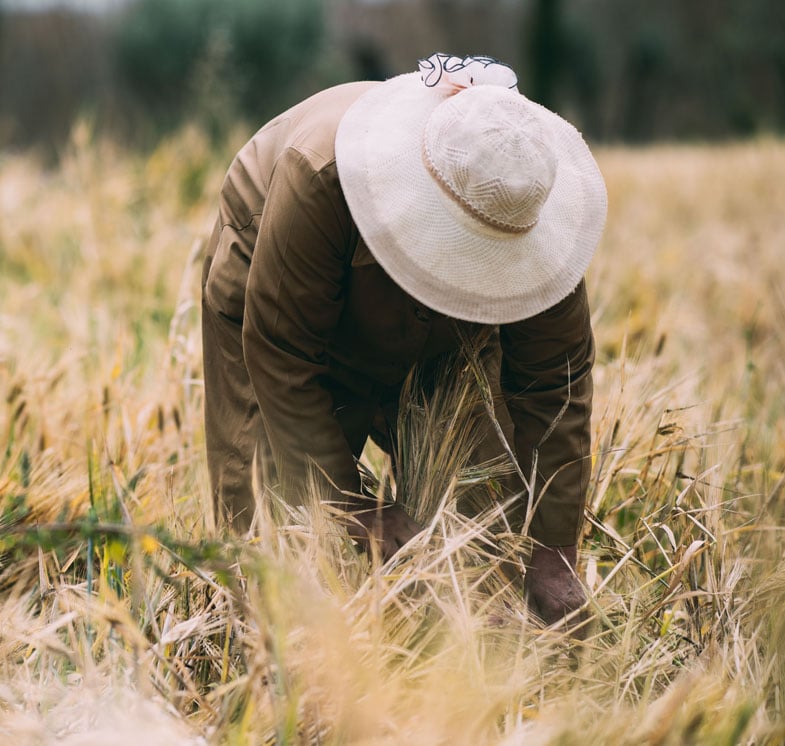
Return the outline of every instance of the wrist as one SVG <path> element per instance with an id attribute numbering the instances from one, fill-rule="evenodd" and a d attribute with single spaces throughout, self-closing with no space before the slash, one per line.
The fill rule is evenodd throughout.
<path id="1" fill-rule="evenodd" d="M 566 564 L 571 568 L 575 569 L 577 562 L 577 544 L 557 546 L 545 546 L 537 544 L 533 548 L 529 564 L 531 569 L 539 569 L 563 566 Z"/>

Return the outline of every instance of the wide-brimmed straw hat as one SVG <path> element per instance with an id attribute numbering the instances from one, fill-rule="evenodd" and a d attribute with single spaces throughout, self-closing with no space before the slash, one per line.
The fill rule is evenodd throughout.
<path id="1" fill-rule="evenodd" d="M 576 288 L 586 270 L 603 230 L 607 208 L 605 185 L 599 169 L 580 133 L 561 117 L 517 92 L 515 75 L 509 67 L 487 57 L 456 58 L 438 54 L 420 62 L 420 72 L 397 76 L 367 91 L 350 107 L 339 124 L 335 144 L 339 179 L 350 210 L 364 241 L 382 268 L 411 296 L 437 312 L 473 322 L 499 324 L 524 319 L 552 307 Z"/>

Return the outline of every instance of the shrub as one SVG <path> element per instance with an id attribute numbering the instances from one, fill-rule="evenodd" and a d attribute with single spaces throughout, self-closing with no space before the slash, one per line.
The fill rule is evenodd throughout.
<path id="1" fill-rule="evenodd" d="M 138 0 L 117 18 L 115 51 L 118 71 L 131 96 L 149 112 L 159 113 L 158 128 L 178 124 L 184 116 L 202 116 L 213 129 L 240 115 L 260 120 L 270 115 L 299 95 L 303 78 L 314 66 L 319 56 L 324 35 L 324 20 L 320 0 L 225 0 L 221 4 L 206 0 Z"/>

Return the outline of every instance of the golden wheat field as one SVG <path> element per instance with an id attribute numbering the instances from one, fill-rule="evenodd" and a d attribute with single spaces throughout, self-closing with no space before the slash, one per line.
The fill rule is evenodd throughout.
<path id="1" fill-rule="evenodd" d="M 198 293 L 200 239 L 208 232 L 230 146 L 216 153 L 197 131 L 183 131 L 144 156 L 94 141 L 88 128 L 80 126 L 56 168 L 44 168 L 30 154 L 0 157 L 0 742 L 10 744 L 539 744 L 783 744 L 785 725 L 785 142 L 772 139 L 729 145 L 599 149 L 598 158 L 609 188 L 609 225 L 588 276 L 599 355 L 595 371 L 594 469 L 579 565 L 594 620 L 584 643 L 539 627 L 528 615 L 519 590 L 500 575 L 488 521 L 457 515 L 454 498 L 466 477 L 455 454 L 428 441 L 459 442 L 461 434 L 437 414 L 410 427 L 423 495 L 433 506 L 428 530 L 388 565 L 371 564 L 316 507 L 290 509 L 277 531 L 268 524 L 255 541 L 235 541 L 215 526 L 207 500 L 202 430 Z M 524 539 L 506 536 L 507 550 L 524 552 Z"/>

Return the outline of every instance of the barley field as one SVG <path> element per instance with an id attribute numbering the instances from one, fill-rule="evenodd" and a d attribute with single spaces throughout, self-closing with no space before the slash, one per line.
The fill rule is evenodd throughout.
<path id="1" fill-rule="evenodd" d="M 446 410 L 409 424 L 416 481 L 430 507 L 426 532 L 385 566 L 359 554 L 317 504 L 285 511 L 276 529 L 267 521 L 254 541 L 235 540 L 213 523 L 203 453 L 198 293 L 201 241 L 209 230 L 223 172 L 240 137 L 217 153 L 197 131 L 185 130 L 143 156 L 96 140 L 81 124 L 55 168 L 24 154 L 0 156 L 0 742 L 10 744 L 525 744 L 785 744 L 785 212 L 785 143 L 771 138 L 738 144 L 599 149 L 597 155 L 608 184 L 610 208 L 607 230 L 588 276 L 598 350 L 595 373 L 594 470 L 578 567 L 593 619 L 582 643 L 527 616 L 519 587 L 500 572 L 498 543 L 513 557 L 526 553 L 525 539 L 491 534 L 492 515 L 470 520 L 454 511 L 455 497 L 467 480 L 493 476 L 465 472 L 454 449 L 433 447 L 461 441 L 460 420 Z M 368 465 L 384 481 L 386 464 L 370 452 Z"/>

